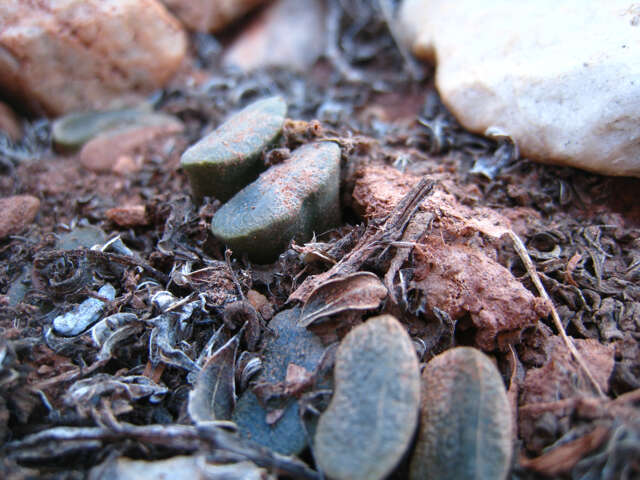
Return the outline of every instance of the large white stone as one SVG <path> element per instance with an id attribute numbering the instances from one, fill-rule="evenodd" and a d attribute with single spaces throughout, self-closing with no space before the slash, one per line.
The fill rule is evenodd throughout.
<path id="1" fill-rule="evenodd" d="M 541 162 L 569 165 L 604 174 L 640 176 L 640 4 L 619 0 L 539 0 L 524 2 L 509 0 L 480 1 L 476 0 L 405 0 L 399 13 L 400 31 L 416 55 L 436 63 L 436 85 L 445 103 L 463 125 L 471 131 L 482 133 L 490 126 L 497 126 L 514 137 L 523 155 Z"/>

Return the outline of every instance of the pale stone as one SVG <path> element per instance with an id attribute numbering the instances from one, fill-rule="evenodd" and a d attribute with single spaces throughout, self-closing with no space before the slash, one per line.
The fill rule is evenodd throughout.
<path id="1" fill-rule="evenodd" d="M 324 50 L 325 26 L 325 12 L 324 3 L 319 0 L 278 0 L 265 9 L 252 23 L 248 25 L 228 49 L 222 62 L 227 66 L 239 68 L 244 71 L 250 71 L 262 68 L 273 67 L 289 68 L 298 71 L 304 71 L 313 65 Z"/>
<path id="2" fill-rule="evenodd" d="M 40 1 L 4 0 L 0 3 L 0 87 L 10 93 L 22 97 L 31 107 L 54 115 L 72 111 L 103 107 L 136 98 L 164 85 L 177 69 L 185 56 L 187 44 L 185 35 L 179 23 L 156 0 L 44 0 Z"/>
<path id="3" fill-rule="evenodd" d="M 225 27 L 234 20 L 240 17 L 248 12 L 257 5 L 264 2 L 264 0 L 161 0 L 189 29 L 204 32 L 214 32 Z"/>
<path id="4" fill-rule="evenodd" d="M 143 124 L 127 126 L 108 130 L 98 135 L 84 145 L 79 154 L 81 164 L 89 170 L 98 173 L 114 171 L 119 158 L 141 152 L 155 141 L 180 133 L 184 127 L 180 120 L 164 115 L 156 124 Z"/>
<path id="5" fill-rule="evenodd" d="M 640 7 L 628 1 L 568 0 L 561 2 L 546 0 L 531 2 L 461 0 L 456 2 L 441 0 L 405 0 L 399 13 L 400 31 L 417 56 L 437 62 L 436 85 L 445 103 L 463 125 L 471 131 L 483 133 L 491 126 L 497 126 L 515 139 L 523 155 L 541 162 L 569 165 L 604 174 L 640 176 L 640 37 Z"/>

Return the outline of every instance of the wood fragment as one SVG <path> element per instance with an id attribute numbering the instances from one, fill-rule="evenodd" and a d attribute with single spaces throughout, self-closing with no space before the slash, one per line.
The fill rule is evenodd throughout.
<path id="1" fill-rule="evenodd" d="M 598 426 L 589 433 L 573 441 L 560 446 L 538 457 L 532 459 L 520 458 L 520 464 L 525 468 L 530 469 L 547 476 L 555 477 L 570 472 L 573 467 L 583 458 L 593 451 L 600 447 L 609 436 L 610 432 L 609 428 L 602 426 Z"/>
<path id="2" fill-rule="evenodd" d="M 402 199 L 385 219 L 378 221 L 371 221 L 362 237 L 351 251 L 329 270 L 321 274 L 309 277 L 289 296 L 287 303 L 295 301 L 306 302 L 313 291 L 326 282 L 334 278 L 348 275 L 357 271 L 366 261 L 383 248 L 389 248 L 393 243 L 401 238 L 409 222 L 418 210 L 423 199 L 433 191 L 434 181 L 424 176 Z"/>

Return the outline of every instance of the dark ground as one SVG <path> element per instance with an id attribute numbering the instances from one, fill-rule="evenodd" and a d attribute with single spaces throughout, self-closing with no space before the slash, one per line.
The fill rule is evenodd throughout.
<path id="1" fill-rule="evenodd" d="M 2 442 L 0 476 L 11 478 L 84 478 L 90 467 L 119 455 L 150 460 L 198 451 L 215 452 L 216 459 L 238 459 L 229 453 L 234 440 L 197 438 L 175 431 L 124 431 L 91 439 L 82 427 L 99 427 L 106 431 L 118 422 L 139 426 L 191 424 L 185 408 L 192 379 L 176 358 L 152 351 L 163 346 L 149 320 L 156 314 L 150 297 L 165 289 L 178 298 L 201 301 L 184 329 L 175 328 L 174 348 L 195 360 L 212 334 L 225 323 L 226 304 L 239 299 L 238 289 L 263 293 L 274 311 L 281 310 L 290 294 L 309 276 L 330 268 L 325 262 L 305 264 L 300 253 L 291 248 L 272 266 L 255 266 L 235 257 L 226 265 L 223 249 L 206 227 L 219 202 L 212 200 L 199 207 L 191 202 L 187 180 L 178 167 L 181 151 L 237 108 L 267 94 L 281 93 L 289 102 L 289 119 L 320 120 L 325 136 L 343 139 L 343 226 L 318 238 L 345 255 L 363 234 L 365 222 L 352 198 L 356 166 L 385 165 L 410 173 L 428 175 L 454 186 L 457 199 L 466 206 L 492 208 L 510 217 L 529 252 L 569 336 L 593 340 L 603 347 L 591 356 L 587 347 L 582 351 L 595 376 L 606 371 L 607 357 L 614 360 L 608 391 L 599 398 L 555 341 L 557 331 L 550 318 L 525 331 L 514 349 L 493 352 L 508 387 L 519 408 L 513 478 L 545 478 L 539 472 L 589 479 L 639 478 L 640 472 L 640 347 L 640 211 L 637 202 L 640 180 L 608 177 L 513 158 L 510 145 L 498 144 L 460 129 L 437 98 L 429 69 L 409 71 L 377 15 L 360 30 L 347 29 L 349 14 L 342 11 L 339 54 L 349 70 L 332 55 L 319 62 L 306 79 L 286 71 L 259 72 L 251 75 L 214 74 L 217 55 L 205 58 L 207 36 L 194 38 L 194 68 L 208 77 L 195 88 L 176 84 L 157 96 L 157 109 L 178 116 L 188 127 L 183 135 L 148 146 L 139 172 L 94 174 L 79 166 L 77 156 L 55 154 L 49 145 L 49 122 L 31 119 L 25 136 L 19 144 L 3 143 L 0 197 L 28 193 L 41 199 L 40 214 L 26 232 L 0 242 L 0 318 L 0 438 Z M 111 353 L 101 358 L 88 333 L 67 339 L 47 335 L 52 319 L 96 290 L 108 278 L 119 293 L 106 313 L 133 312 L 139 319 L 116 339 Z M 118 263 L 107 253 L 94 261 L 83 251 L 46 257 L 60 235 L 81 224 L 97 225 L 110 238 L 117 236 L 139 256 L 138 265 Z M 459 320 L 449 344 L 430 337 L 435 315 L 408 302 L 384 306 L 378 311 L 393 311 L 425 346 L 422 362 L 452 345 L 470 343 L 465 318 Z M 128 204 L 145 204 L 150 224 L 124 230 L 107 219 L 106 210 Z M 519 256 L 506 240 L 496 248 L 498 261 L 535 293 Z M 57 292 L 50 280 L 73 277 L 86 259 L 94 275 L 70 291 Z M 292 148 L 317 136 L 303 125 L 284 134 L 280 148 Z M 333 318 L 339 336 L 373 312 Z M 536 398 L 524 374 L 544 366 L 543 387 Z M 546 452 L 557 446 L 551 466 L 568 462 L 561 473 L 530 460 Z M 113 380 L 135 375 L 153 380 L 146 388 L 124 382 L 106 387 L 106 375 Z M 20 304 L 10 305 L 8 291 L 24 278 L 27 292 Z M 361 267 L 383 277 L 390 264 L 382 257 Z M 262 466 L 277 461 L 267 453 L 247 450 L 244 455 Z M 309 473 L 294 463 L 281 465 L 279 471 L 303 477 Z M 358 2 L 346 2 L 359 16 L 376 15 Z M 484 163 L 499 167 L 493 179 L 476 170 Z M 24 441 L 28 435 L 63 426 L 38 440 Z M 244 340 L 240 350 L 259 352 L 261 347 Z M 183 275 L 209 266 L 211 274 Z M 419 260 L 414 254 L 407 259 L 406 270 Z M 301 457 L 313 467 L 308 451 Z M 78 385 L 91 386 L 80 394 Z"/>

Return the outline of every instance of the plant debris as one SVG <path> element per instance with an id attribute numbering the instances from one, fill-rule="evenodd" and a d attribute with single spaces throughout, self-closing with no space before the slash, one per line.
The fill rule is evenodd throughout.
<path id="1" fill-rule="evenodd" d="M 299 325 L 303 327 L 307 327 L 319 319 L 347 310 L 369 310 L 377 308 L 387 295 L 387 289 L 377 276 L 368 272 L 358 272 L 347 276 L 325 282 L 311 293 L 302 309 Z"/>

